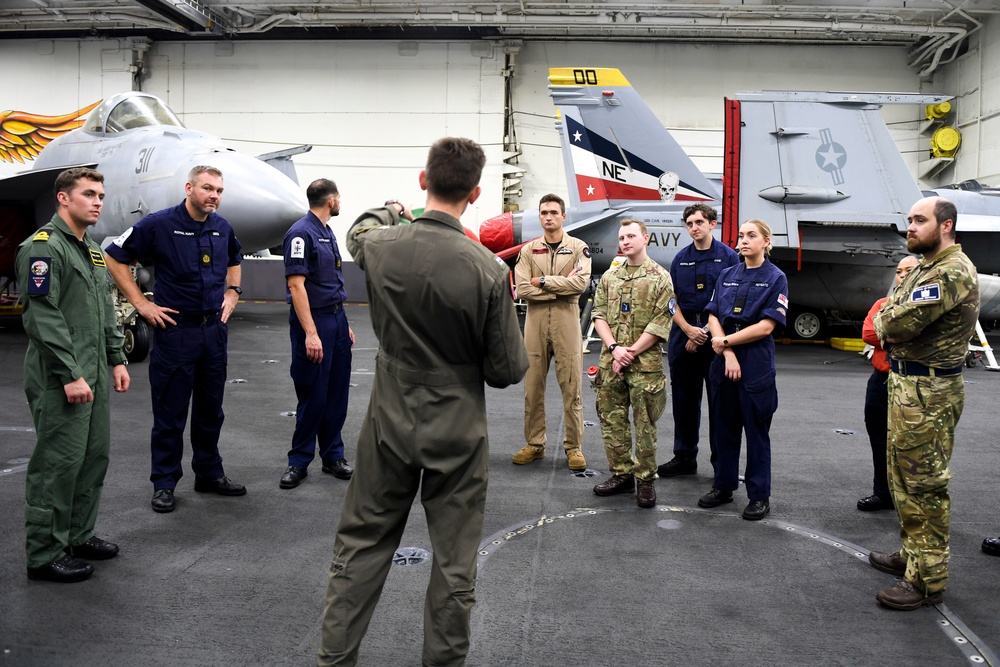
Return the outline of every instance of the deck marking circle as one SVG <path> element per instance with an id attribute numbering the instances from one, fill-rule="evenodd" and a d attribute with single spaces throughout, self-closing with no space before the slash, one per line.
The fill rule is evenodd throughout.
<path id="1" fill-rule="evenodd" d="M 490 557 L 504 546 L 504 541 L 509 542 L 538 526 L 575 518 L 615 512 L 644 512 L 639 508 L 601 508 L 577 507 L 558 515 L 543 515 L 527 522 L 503 529 L 489 536 L 481 543 L 477 565 L 480 572 Z M 962 622 L 943 602 L 928 608 L 927 613 L 936 613 L 943 617 L 935 621 L 952 640 L 952 645 L 957 645 L 969 661 L 975 663 L 1000 665 L 1000 659 L 994 651 Z M 869 550 L 836 537 L 782 521 L 773 519 L 757 522 L 814 539 L 860 560 L 868 560 Z M 696 513 L 736 519 L 741 518 L 739 514 L 710 509 L 660 505 L 658 510 L 666 512 Z M 485 546 L 492 541 L 498 548 L 492 553 L 486 550 Z M 671 520 L 660 520 L 656 525 L 663 528 L 662 524 L 671 522 Z"/>

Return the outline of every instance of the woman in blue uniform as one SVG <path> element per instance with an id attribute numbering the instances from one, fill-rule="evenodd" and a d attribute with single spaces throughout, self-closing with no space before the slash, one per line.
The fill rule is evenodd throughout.
<path id="1" fill-rule="evenodd" d="M 726 268 L 720 275 L 712 298 L 707 307 L 713 349 L 718 356 L 713 360 L 709 375 L 714 390 L 710 405 L 710 415 L 716 436 L 717 454 L 713 489 L 697 501 L 700 507 L 714 507 L 733 501 L 733 492 L 738 486 L 738 472 L 742 431 L 747 435 L 747 458 L 745 481 L 749 502 L 742 515 L 745 520 L 760 520 L 769 513 L 771 462 L 769 429 L 778 401 L 775 380 L 774 345 L 771 333 L 777 325 L 785 326 L 788 304 L 787 280 L 784 274 L 768 260 L 771 232 L 769 226 L 761 220 L 752 219 L 740 226 L 738 246 L 745 263 Z"/>

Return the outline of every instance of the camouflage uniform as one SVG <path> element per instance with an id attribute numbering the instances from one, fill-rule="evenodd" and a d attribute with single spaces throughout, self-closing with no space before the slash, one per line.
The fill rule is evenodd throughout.
<path id="1" fill-rule="evenodd" d="M 889 379 L 889 416 L 888 469 L 890 486 L 901 524 L 902 556 L 907 562 L 905 578 L 928 595 L 943 591 L 948 579 L 950 500 L 947 485 L 951 475 L 948 467 L 953 447 L 954 431 L 964 406 L 964 385 L 961 369 L 979 313 L 979 288 L 976 268 L 957 244 L 948 247 L 930 261 L 922 260 L 883 306 L 874 319 L 875 330 L 883 343 L 888 339 L 908 339 L 904 342 L 886 345 L 894 364 Z M 920 363 L 916 370 L 927 369 L 918 375 L 904 365 L 907 361 Z M 950 375 L 938 376 L 938 371 L 955 371 Z"/>
<path id="2" fill-rule="evenodd" d="M 665 409 L 666 397 L 662 355 L 658 345 L 654 345 L 637 357 L 620 377 L 612 369 L 613 356 L 606 348 L 602 350 L 598 374 L 594 382 L 597 409 L 610 470 L 613 475 L 634 475 L 639 482 L 652 481 L 656 476 L 656 421 Z M 648 257 L 631 276 L 627 263 L 604 273 L 595 294 L 593 317 L 607 322 L 616 341 L 623 346 L 632 345 L 645 331 L 666 341 L 671 325 L 668 303 L 673 296 L 673 287 L 668 271 Z M 631 405 L 636 435 L 634 457 L 632 453 L 632 436 L 627 416 Z"/>

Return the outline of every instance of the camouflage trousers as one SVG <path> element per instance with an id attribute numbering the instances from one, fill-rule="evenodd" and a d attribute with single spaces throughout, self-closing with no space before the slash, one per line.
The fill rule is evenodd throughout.
<path id="1" fill-rule="evenodd" d="M 890 488 L 899 517 L 902 546 L 901 554 L 907 563 L 905 578 L 928 594 L 944 591 L 948 576 L 950 517 L 950 499 L 947 482 L 951 477 L 949 465 L 954 443 L 954 431 L 962 412 L 965 400 L 963 374 L 943 377 L 914 377 L 891 373 L 888 380 L 889 406 L 887 465 Z"/>
<path id="2" fill-rule="evenodd" d="M 664 410 L 666 403 L 665 378 L 662 372 L 627 372 L 622 376 L 617 375 L 610 369 L 601 368 L 593 383 L 596 395 L 596 405 L 610 471 L 613 475 L 634 475 L 639 481 L 652 481 L 656 476 L 656 449 L 657 435 L 656 422 Z M 632 434 L 629 422 L 629 410 L 631 406 L 635 431 L 635 450 L 633 455 Z"/>

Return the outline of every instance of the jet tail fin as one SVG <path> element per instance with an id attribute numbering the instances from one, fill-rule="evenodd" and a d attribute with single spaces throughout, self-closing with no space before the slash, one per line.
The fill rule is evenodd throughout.
<path id="1" fill-rule="evenodd" d="M 760 218 L 771 224 L 774 245 L 809 249 L 809 236 L 816 236 L 817 227 L 878 227 L 904 233 L 907 210 L 922 194 L 878 111 L 886 104 L 932 104 L 949 98 L 942 95 L 767 91 L 756 93 L 742 93 L 726 101 L 725 194 L 723 209 L 723 239 L 732 245 L 741 220 Z M 857 242 L 858 248 L 843 248 L 844 252 L 890 254 L 890 249 Z"/>
<path id="2" fill-rule="evenodd" d="M 618 69 L 598 68 L 551 68 L 549 72 L 549 90 L 561 117 L 557 123 L 567 176 L 570 203 L 573 208 L 626 207 L 642 201 L 657 202 L 712 201 L 720 198 L 716 187 L 704 176 Z"/>

